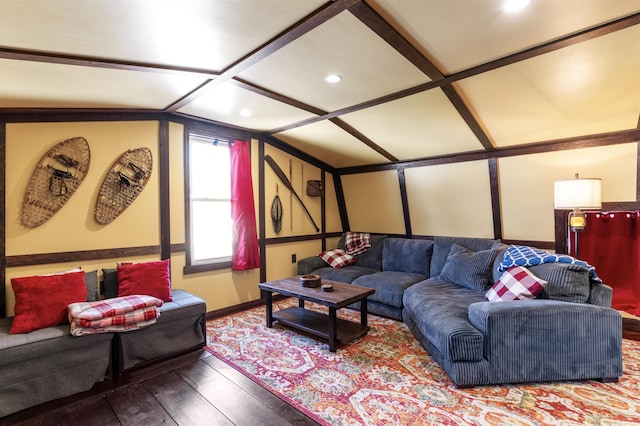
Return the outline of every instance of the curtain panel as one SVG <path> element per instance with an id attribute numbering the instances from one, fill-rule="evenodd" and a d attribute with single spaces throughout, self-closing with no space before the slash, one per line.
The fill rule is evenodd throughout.
<path id="1" fill-rule="evenodd" d="M 603 282 L 613 288 L 613 296 L 612 307 L 640 317 L 640 213 L 636 211 L 618 211 L 614 212 L 586 213 L 586 226 L 579 236 L 579 252 L 580 258 L 595 266 L 598 275 L 602 278 Z"/>
<path id="2" fill-rule="evenodd" d="M 248 270 L 260 267 L 260 261 L 255 214 L 253 186 L 252 185 L 251 160 L 248 142 L 235 140 L 231 148 L 231 210 L 233 225 L 233 241 L 232 270 Z"/>

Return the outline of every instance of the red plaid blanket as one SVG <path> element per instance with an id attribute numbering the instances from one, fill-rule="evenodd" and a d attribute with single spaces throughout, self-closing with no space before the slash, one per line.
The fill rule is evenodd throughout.
<path id="1" fill-rule="evenodd" d="M 345 242 L 346 252 L 351 255 L 358 255 L 366 252 L 371 245 L 370 237 L 370 233 L 361 233 L 347 232 L 345 236 Z"/>
<path id="2" fill-rule="evenodd" d="M 91 333 L 111 331 L 127 331 L 154 323 L 159 315 L 157 308 L 163 305 L 162 300 L 146 295 L 132 295 L 91 302 L 81 302 L 73 303 L 68 306 L 68 312 L 69 320 L 72 326 L 72 335 L 80 329 L 94 329 Z"/>
<path id="3" fill-rule="evenodd" d="M 157 318 L 153 318 L 152 320 L 123 325 L 106 327 L 101 328 L 81 327 L 76 323 L 72 322 L 70 331 L 71 335 L 75 336 L 79 336 L 91 334 L 114 332 L 123 332 L 135 330 L 143 328 L 153 324 L 156 322 Z"/>

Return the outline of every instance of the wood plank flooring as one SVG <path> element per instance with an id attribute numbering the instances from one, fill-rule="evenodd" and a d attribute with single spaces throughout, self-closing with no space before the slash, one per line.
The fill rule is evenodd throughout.
<path id="1" fill-rule="evenodd" d="M 315 421 L 277 397 L 206 351 L 200 350 L 135 371 L 95 385 L 90 391 L 37 406 L 0 419 L 0 425 L 133 425 L 137 426 L 152 425 L 272 425 L 276 426 L 297 425 L 319 425 Z"/>

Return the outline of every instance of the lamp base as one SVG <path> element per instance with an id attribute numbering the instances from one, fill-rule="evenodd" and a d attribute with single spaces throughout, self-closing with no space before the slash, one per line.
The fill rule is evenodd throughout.
<path id="1" fill-rule="evenodd" d="M 569 226 L 573 232 L 580 232 L 585 228 L 586 224 L 586 219 L 584 213 L 579 209 L 574 209 L 569 215 Z"/>

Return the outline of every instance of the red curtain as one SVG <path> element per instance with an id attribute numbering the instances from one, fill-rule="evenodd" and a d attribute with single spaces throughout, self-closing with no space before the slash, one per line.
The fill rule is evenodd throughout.
<path id="1" fill-rule="evenodd" d="M 256 226 L 251 167 L 251 160 L 248 142 L 235 140 L 231 148 L 231 210 L 233 225 L 233 243 L 232 270 L 246 270 L 260 267 L 260 261 Z"/>
<path id="2" fill-rule="evenodd" d="M 640 241 L 639 237 L 640 225 L 640 216 L 638 212 L 630 212 L 586 213 L 586 226 L 579 236 L 579 251 L 580 259 L 584 260 L 595 266 L 597 274 L 602 278 L 603 282 L 614 289 L 612 307 L 618 310 L 623 310 L 640 317 Z"/>

